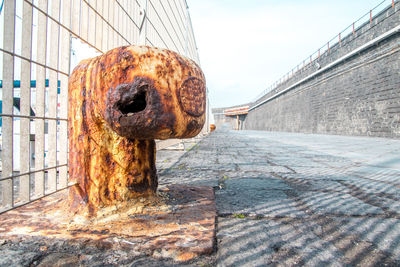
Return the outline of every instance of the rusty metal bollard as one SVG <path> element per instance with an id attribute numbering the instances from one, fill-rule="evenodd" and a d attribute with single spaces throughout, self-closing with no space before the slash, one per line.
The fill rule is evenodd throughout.
<path id="1" fill-rule="evenodd" d="M 215 131 L 216 127 L 216 125 L 214 124 L 210 124 L 210 132 L 211 132 Z"/>
<path id="2" fill-rule="evenodd" d="M 191 60 L 171 51 L 143 46 L 127 46 L 114 49 L 98 57 L 82 61 L 74 70 L 69 80 L 69 180 L 77 184 L 70 188 L 69 199 L 71 210 L 76 213 L 84 212 L 93 217 L 100 208 L 127 201 L 138 197 L 152 195 L 157 191 L 158 179 L 155 164 L 155 156 L 156 148 L 154 139 L 187 138 L 197 135 L 202 128 L 205 120 L 206 101 L 205 78 L 199 66 Z"/>

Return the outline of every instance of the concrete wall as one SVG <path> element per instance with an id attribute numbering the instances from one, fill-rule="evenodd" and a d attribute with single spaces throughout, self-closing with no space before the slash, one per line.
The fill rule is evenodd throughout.
<path id="1" fill-rule="evenodd" d="M 396 32 L 390 36 L 331 67 L 328 65 L 349 53 L 361 47 L 370 41 L 395 28 L 400 25 L 400 3 L 396 1 L 395 8 L 389 7 L 373 18 L 372 23 L 368 21 L 354 33 L 343 38 L 341 44 L 337 44 L 319 58 L 306 66 L 285 82 L 278 85 L 275 89 L 253 103 L 244 123 L 245 129 L 314 133 L 391 137 L 396 138 L 400 137 L 400 31 Z M 315 76 L 309 76 L 319 71 Z"/>

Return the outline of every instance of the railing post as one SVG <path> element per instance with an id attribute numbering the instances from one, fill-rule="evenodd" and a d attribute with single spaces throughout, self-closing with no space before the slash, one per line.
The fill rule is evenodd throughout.
<path id="1" fill-rule="evenodd" d="M 60 49 L 59 53 L 60 57 L 59 68 L 63 73 L 70 73 L 69 65 L 70 49 L 70 33 L 63 28 L 60 28 Z M 68 146 L 67 148 L 68 140 L 68 128 L 67 121 L 62 120 L 58 121 L 59 125 L 59 152 L 58 165 L 68 164 Z M 60 100 L 59 117 L 66 119 L 68 116 L 67 105 L 68 107 L 68 76 L 59 73 L 60 87 Z M 62 1 L 62 22 L 67 28 L 71 27 L 70 21 L 71 13 L 71 1 Z M 68 184 L 68 169 L 66 165 L 58 169 L 59 184 L 60 188 L 65 188 Z M 102 44 L 103 50 L 108 51 L 108 28 L 103 28 Z M 107 12 L 108 8 L 103 9 Z"/>
<path id="2" fill-rule="evenodd" d="M 355 35 L 355 25 L 353 21 L 353 35 Z"/>
<path id="3" fill-rule="evenodd" d="M 185 56 L 188 56 L 189 46 L 189 14 L 188 5 L 186 5 L 185 23 Z"/>
<path id="4" fill-rule="evenodd" d="M 32 6 L 30 1 L 23 1 L 22 28 L 22 35 L 23 39 L 21 43 L 21 54 L 29 60 L 22 60 L 21 63 L 20 75 L 21 79 L 20 88 L 20 114 L 23 115 L 30 116 L 31 94 L 31 62 L 29 61 L 31 59 L 32 43 Z M 31 156 L 30 147 L 30 120 L 26 118 L 20 118 L 20 173 L 30 173 L 30 160 Z M 23 203 L 29 202 L 30 198 L 30 175 L 28 174 L 20 177 L 19 201 Z"/>
<path id="5" fill-rule="evenodd" d="M 40 119 L 40 120 L 35 121 L 35 170 L 42 170 L 45 166 L 45 160 L 44 156 L 45 150 L 45 134 L 44 130 L 45 124 L 45 120 Z M 44 67 L 40 65 L 36 65 L 36 116 L 44 117 L 45 113 L 45 102 L 46 80 L 46 71 Z M 43 46 L 37 46 L 37 61 L 44 65 L 46 63 L 47 45 L 47 31 L 48 31 L 46 15 L 38 12 L 37 33 L 42 38 Z M 43 196 L 45 192 L 45 171 L 37 171 L 35 174 L 35 184 L 34 199 Z M 38 0 L 38 7 L 47 13 L 48 4 L 47 0 Z"/>
<path id="6" fill-rule="evenodd" d="M 341 45 L 341 33 L 339 33 L 339 45 Z"/>
<path id="7" fill-rule="evenodd" d="M 139 29 L 139 44 L 142 45 L 146 45 L 147 41 L 146 39 L 147 37 L 147 15 L 148 1 L 146 0 L 141 0 L 140 2 L 139 0 L 140 6 L 140 14 L 141 18 Z"/>
<path id="8" fill-rule="evenodd" d="M 2 116 L 2 149 L 1 153 L 2 163 L 2 170 L 1 177 L 8 177 L 13 175 L 13 161 L 14 157 L 13 148 L 13 137 L 14 133 L 13 128 L 13 117 L 6 117 Z M 14 76 L 14 59 L 13 54 L 3 53 L 3 66 L 7 66 L 3 68 L 2 111 L 4 114 L 13 114 L 13 96 L 14 88 L 13 84 Z M 4 1 L 4 13 L 3 35 L 3 50 L 14 54 L 16 5 L 16 1 Z M 14 205 L 13 192 L 13 178 L 1 181 L 2 197 L 1 204 L 1 208 L 10 208 Z"/>
<path id="9" fill-rule="evenodd" d="M 372 10 L 370 10 L 370 26 L 372 23 Z"/>
<path id="10" fill-rule="evenodd" d="M 59 75 L 57 71 L 53 70 L 49 70 L 48 104 L 48 116 L 55 119 L 57 116 L 58 90 L 58 83 Z M 48 167 L 53 167 L 57 165 L 57 120 L 48 120 L 48 132 L 47 136 L 48 146 L 48 150 L 46 157 L 48 156 Z M 59 36 L 60 26 L 52 20 L 49 24 L 50 30 L 50 56 L 48 62 L 50 66 L 57 70 L 59 62 Z M 57 169 L 54 168 L 47 171 L 47 186 L 45 192 L 51 193 L 57 191 Z M 60 2 L 54 1 L 51 5 L 51 13 L 57 21 L 59 20 Z M 91 31 L 93 38 L 93 42 L 95 42 L 95 31 Z M 95 25 L 95 20 L 91 22 Z"/>

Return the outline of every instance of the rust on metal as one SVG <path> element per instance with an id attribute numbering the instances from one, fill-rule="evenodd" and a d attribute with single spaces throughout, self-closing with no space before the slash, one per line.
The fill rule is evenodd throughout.
<path id="1" fill-rule="evenodd" d="M 201 130 L 205 120 L 206 90 L 204 74 L 196 63 L 172 51 L 142 46 L 126 46 L 114 49 L 98 57 L 82 61 L 74 70 L 69 80 L 69 180 L 77 184 L 70 189 L 69 202 L 73 212 L 94 216 L 101 208 L 140 197 L 154 195 L 158 182 L 155 160 L 156 147 L 154 139 L 189 138 L 198 134 Z"/>
<path id="2" fill-rule="evenodd" d="M 193 116 L 200 116 L 204 114 L 205 110 L 205 102 L 201 100 L 205 99 L 205 86 L 203 81 L 195 77 L 191 77 L 184 81 L 184 82 L 178 91 L 178 98 L 180 102 L 182 109 L 187 113 Z"/>
<path id="3" fill-rule="evenodd" d="M 57 251 L 72 250 L 79 254 L 84 247 L 95 247 L 104 248 L 111 251 L 129 250 L 132 254 L 149 255 L 159 258 L 171 258 L 177 261 L 186 261 L 203 254 L 209 254 L 213 251 L 215 236 L 215 225 L 216 211 L 213 187 L 201 186 L 171 185 L 161 190 L 156 195 L 145 198 L 135 199 L 101 209 L 97 217 L 88 217 L 68 213 L 69 206 L 67 199 L 68 193 L 66 189 L 38 200 L 27 205 L 0 214 L 0 240 L 18 245 L 21 240 L 29 242 L 35 249 Z M 132 205 L 127 205 L 130 201 Z"/>
<path id="4" fill-rule="evenodd" d="M 214 124 L 210 124 L 210 132 L 212 132 L 216 129 L 216 125 Z"/>

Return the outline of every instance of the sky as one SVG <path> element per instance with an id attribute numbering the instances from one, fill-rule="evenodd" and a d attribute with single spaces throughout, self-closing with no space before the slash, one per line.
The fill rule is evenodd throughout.
<path id="1" fill-rule="evenodd" d="M 201 67 L 205 75 L 208 89 L 211 108 L 244 104 L 253 101 L 264 90 L 317 50 L 374 7 L 383 2 L 379 10 L 391 4 L 391 0 L 298 0 L 187 0 L 200 58 Z M 369 20 L 369 15 L 364 18 L 363 22 Z"/>

